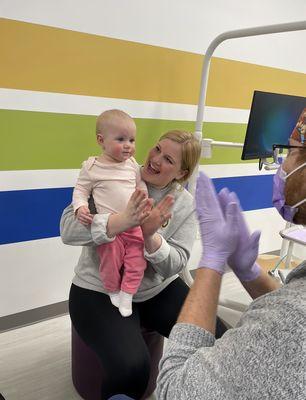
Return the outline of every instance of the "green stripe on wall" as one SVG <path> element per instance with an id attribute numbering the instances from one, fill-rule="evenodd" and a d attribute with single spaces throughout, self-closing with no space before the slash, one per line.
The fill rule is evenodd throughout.
<path id="1" fill-rule="evenodd" d="M 0 37 L 6 40 L 0 40 L 0 87 L 6 88 L 116 98 L 188 104 L 198 104 L 203 55 L 150 45 L 46 26 L 0 18 Z M 218 107 L 249 109 L 254 89 L 255 90 L 306 96 L 306 74 L 214 57 L 211 64 L 206 105 Z"/>
<path id="2" fill-rule="evenodd" d="M 168 130 L 177 129 L 188 130 L 186 131 L 194 132 L 195 125 L 194 121 L 175 121 L 163 120 L 141 119 L 135 119 L 138 131 L 137 138 L 137 161 L 142 162 L 148 149 L 154 145 L 159 137 Z M 247 124 L 229 123 L 224 123 L 204 122 L 203 127 L 203 133 L 205 137 L 220 141 L 240 142 L 244 142 Z M 213 157 L 210 159 L 202 159 L 200 164 L 219 164 L 242 163 L 241 158 L 242 148 L 222 148 L 221 147 L 213 149 Z"/>
<path id="3" fill-rule="evenodd" d="M 24 170 L 47 169 L 69 169 L 80 168 L 81 162 L 91 155 L 99 154 L 99 149 L 95 141 L 95 116 L 8 110 L 0 110 L 0 130 L 1 134 L 0 161 L 0 170 Z M 143 162 L 148 150 L 154 145 L 161 134 L 171 129 L 180 129 L 194 131 L 194 121 L 179 121 L 144 119 L 135 119 L 137 126 L 137 148 L 136 157 L 139 163 Z M 217 140 L 243 142 L 246 128 L 246 124 L 212 123 L 204 123 L 205 136 Z M 205 160 L 205 163 L 240 163 L 241 149 L 218 149 L 214 150 L 214 157 L 210 160 Z"/>

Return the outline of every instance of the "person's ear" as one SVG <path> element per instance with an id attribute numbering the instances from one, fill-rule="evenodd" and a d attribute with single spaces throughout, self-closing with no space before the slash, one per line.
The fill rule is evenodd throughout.
<path id="1" fill-rule="evenodd" d="M 187 175 L 189 171 L 187 170 L 181 170 L 178 174 L 175 179 L 178 181 L 182 179 L 185 175 Z"/>
<path id="2" fill-rule="evenodd" d="M 102 135 L 103 134 L 98 133 L 100 134 L 97 134 L 97 143 L 101 146 L 103 147 L 104 145 L 104 139 Z"/>

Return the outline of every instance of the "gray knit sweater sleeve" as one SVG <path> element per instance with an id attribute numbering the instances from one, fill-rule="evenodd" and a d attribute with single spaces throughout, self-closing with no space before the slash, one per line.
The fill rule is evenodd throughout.
<path id="1" fill-rule="evenodd" d="M 110 214 L 95 214 L 93 220 L 92 224 L 87 226 L 82 225 L 76 218 L 74 213 L 73 206 L 69 204 L 64 210 L 60 222 L 60 230 L 61 238 L 64 244 L 76 246 L 93 246 L 101 244 L 110 242 L 114 240 L 114 238 L 109 238 L 106 233 L 108 219 Z"/>
<path id="2" fill-rule="evenodd" d="M 208 332 L 197 326 L 186 324 L 176 324 L 170 335 L 165 353 L 160 365 L 160 371 L 157 391 L 159 400 L 167 399 L 172 400 L 218 400 L 222 399 L 235 400 L 272 400 L 291 400 L 306 400 L 306 262 L 298 270 L 296 276 L 292 276 L 290 282 L 275 292 L 263 296 L 254 301 L 242 317 L 236 328 L 228 330 L 221 339 L 217 340 Z"/>

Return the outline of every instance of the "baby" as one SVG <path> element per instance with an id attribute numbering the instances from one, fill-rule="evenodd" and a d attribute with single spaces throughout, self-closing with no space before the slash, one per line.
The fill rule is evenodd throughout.
<path id="1" fill-rule="evenodd" d="M 88 205 L 88 198 L 92 195 L 98 213 L 111 214 L 124 211 L 130 197 L 137 187 L 147 192 L 146 185 L 141 179 L 139 166 L 133 157 L 135 150 L 136 125 L 133 119 L 123 111 L 117 110 L 109 110 L 104 112 L 97 118 L 96 129 L 97 141 L 102 149 L 102 154 L 98 157 L 89 157 L 87 161 L 84 161 L 73 193 L 73 205 L 76 216 L 81 223 L 86 224 L 91 223 L 91 217 Z M 121 315 L 126 317 L 132 314 L 132 297 L 137 291 L 142 279 L 146 265 L 144 257 L 144 243 L 141 229 L 139 226 L 117 235 L 113 241 L 105 244 L 100 245 L 96 248 L 100 258 L 100 265 L 99 270 L 102 283 L 110 298 L 112 304 L 119 308 Z"/>

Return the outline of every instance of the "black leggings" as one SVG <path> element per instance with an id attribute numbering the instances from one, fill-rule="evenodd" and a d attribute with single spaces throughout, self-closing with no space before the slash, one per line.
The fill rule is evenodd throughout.
<path id="1" fill-rule="evenodd" d="M 100 359 L 103 367 L 106 372 L 101 393 L 101 399 L 106 399 L 118 393 L 123 393 L 136 399 L 141 398 L 145 391 L 148 383 L 150 372 L 150 356 L 141 332 L 141 327 L 156 331 L 167 338 L 172 328 L 176 322 L 181 308 L 190 288 L 178 277 L 160 293 L 151 299 L 140 303 L 133 303 L 133 314 L 125 319 L 111 303 L 108 295 L 98 292 L 81 288 L 72 284 L 69 299 L 69 310 L 73 326 L 86 344 L 91 347 Z M 227 328 L 217 317 L 216 338 L 221 337 Z"/>

